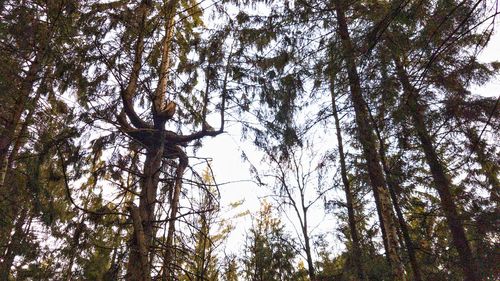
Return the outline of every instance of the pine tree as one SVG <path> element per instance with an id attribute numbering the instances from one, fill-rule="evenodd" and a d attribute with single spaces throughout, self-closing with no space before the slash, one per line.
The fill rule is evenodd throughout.
<path id="1" fill-rule="evenodd" d="M 260 281 L 269 280 L 294 280 L 294 260 L 296 255 L 293 244 L 293 240 L 287 234 L 281 221 L 273 215 L 272 207 L 268 202 L 263 202 L 260 210 L 254 220 L 253 225 L 247 236 L 244 255 L 242 260 L 243 266 L 243 272 L 246 280 Z"/>

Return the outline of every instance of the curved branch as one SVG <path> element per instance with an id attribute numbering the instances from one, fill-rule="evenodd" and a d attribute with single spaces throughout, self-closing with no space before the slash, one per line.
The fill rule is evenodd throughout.
<path id="1" fill-rule="evenodd" d="M 128 216 L 128 214 L 123 213 L 119 212 L 105 211 L 93 211 L 80 206 L 75 202 L 71 195 L 71 191 L 69 185 L 69 181 L 66 168 L 67 166 L 64 160 L 64 158 L 60 149 L 58 145 L 57 149 L 57 153 L 60 159 L 64 182 L 67 196 L 73 206 L 79 210 L 89 214 L 102 216 L 103 215 L 119 215 Z M 102 208 L 100 209 L 104 210 L 107 208 Z"/>
<path id="2" fill-rule="evenodd" d="M 163 267 L 163 273 L 162 280 L 167 280 L 170 265 L 172 258 L 173 238 L 175 230 L 175 225 L 176 219 L 172 219 L 176 217 L 178 210 L 178 206 L 182 185 L 182 177 L 185 170 L 188 165 L 188 157 L 182 149 L 177 146 L 171 146 L 167 148 L 172 154 L 170 155 L 180 159 L 178 166 L 176 170 L 176 178 L 174 187 L 174 191 L 171 200 L 171 209 L 170 218 L 166 243 L 166 249 L 164 254 Z"/>
<path id="3" fill-rule="evenodd" d="M 151 128 L 152 126 L 145 121 L 140 118 L 135 111 L 133 103 L 133 99 L 137 91 L 137 86 L 139 78 L 140 71 L 142 66 L 142 55 L 144 51 L 144 37 L 145 25 L 147 20 L 147 16 L 149 11 L 147 1 L 143 1 L 138 7 L 138 11 L 141 15 L 140 24 L 138 31 L 138 35 L 135 47 L 134 62 L 133 60 L 132 71 L 130 75 L 129 82 L 126 88 L 121 90 L 120 94 L 122 99 L 123 105 L 124 110 L 127 116 L 130 120 L 133 125 L 138 128 Z"/>

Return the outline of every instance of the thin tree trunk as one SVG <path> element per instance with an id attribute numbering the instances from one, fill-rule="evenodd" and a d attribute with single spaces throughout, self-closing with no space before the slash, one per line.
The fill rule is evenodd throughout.
<path id="1" fill-rule="evenodd" d="M 429 165 L 434 182 L 441 201 L 441 206 L 445 216 L 452 235 L 453 244 L 459 255 L 460 262 L 466 281 L 474 281 L 479 280 L 477 268 L 465 232 L 463 224 L 461 220 L 451 191 L 452 185 L 448 175 L 446 174 L 444 165 L 441 162 L 434 147 L 432 139 L 427 129 L 425 122 L 424 109 L 420 103 L 417 90 L 412 86 L 405 70 L 398 58 L 394 56 L 397 74 L 403 87 L 407 101 L 407 107 L 412 118 L 414 126 L 428 165 Z"/>
<path id="2" fill-rule="evenodd" d="M 383 208 L 381 204 L 381 200 L 379 194 L 379 189 L 377 188 L 373 188 L 372 186 L 372 189 L 377 215 L 379 219 L 380 231 L 381 229 L 382 242 L 384 247 L 385 253 L 385 257 L 387 261 L 390 265 L 391 259 L 388 252 L 389 246 L 387 231 L 387 230 L 385 226 L 384 218 L 382 212 Z"/>
<path id="3" fill-rule="evenodd" d="M 12 115 L 10 117 L 6 125 L 2 130 L 0 136 L 0 188 L 3 188 L 8 166 L 8 154 L 16 131 L 23 112 L 25 111 L 27 101 L 37 78 L 37 75 L 40 69 L 40 65 L 37 57 L 30 66 L 26 76 L 21 83 L 21 86 L 19 90 L 18 99 L 16 99 Z"/>
<path id="4" fill-rule="evenodd" d="M 153 105 L 154 112 L 159 113 L 164 109 L 165 104 L 166 94 L 168 79 L 168 73 L 170 69 L 170 65 L 171 61 L 170 54 L 174 32 L 175 22 L 175 16 L 178 0 L 169 0 L 164 7 L 165 11 L 165 35 L 163 39 L 162 46 L 162 59 L 160 65 L 160 78 L 159 83 L 154 96 Z"/>
<path id="5" fill-rule="evenodd" d="M 365 102 L 362 95 L 359 77 L 357 72 L 353 48 L 348 29 L 343 6 L 341 0 L 335 0 L 335 8 L 337 16 L 338 26 L 338 32 L 342 42 L 342 47 L 347 69 L 350 87 L 351 97 L 355 112 L 358 135 L 367 164 L 368 172 L 373 191 L 378 191 L 379 207 L 383 224 L 386 232 L 387 242 L 386 252 L 391 264 L 392 274 L 394 280 L 402 281 L 406 280 L 403 264 L 399 256 L 397 249 L 397 240 L 396 227 L 393 218 L 392 206 L 385 182 L 384 176 L 376 146 L 376 141 L 369 118 Z"/>
<path id="6" fill-rule="evenodd" d="M 341 171 L 341 176 L 344 187 L 345 194 L 346 198 L 346 202 L 348 214 L 348 220 L 350 231 L 352 243 L 352 259 L 357 271 L 358 278 L 363 281 L 367 279 L 363 268 L 362 261 L 362 253 L 356 225 L 356 221 L 354 207 L 354 197 L 351 191 L 350 183 L 347 176 L 347 170 L 343 146 L 342 134 L 338 114 L 335 98 L 332 85 L 331 93 L 332 103 L 332 108 L 333 116 L 335 121 L 338 146 L 339 156 Z M 331 83 L 333 84 L 333 80 Z"/>
<path id="7" fill-rule="evenodd" d="M 134 280 L 147 281 L 151 280 L 150 273 L 150 266 L 148 258 L 149 248 L 147 242 L 147 235 L 145 234 L 144 225 L 141 216 L 139 208 L 132 204 L 128 207 L 131 215 L 134 228 L 134 235 L 133 242 L 134 247 L 131 247 L 131 252 L 129 260 L 129 265 L 127 275 L 127 280 Z M 131 264 L 131 261 L 135 262 L 138 261 L 138 264 Z M 132 261 L 132 257 L 134 258 Z"/>
<path id="8" fill-rule="evenodd" d="M 415 281 L 422 281 L 421 273 L 419 265 L 416 258 L 415 248 L 409 233 L 409 229 L 399 204 L 399 200 L 396 191 L 400 189 L 397 182 L 392 173 L 387 165 L 386 152 L 385 148 L 385 144 L 377 129 L 377 135 L 379 140 L 380 146 L 380 152 L 382 164 L 385 173 L 390 194 L 402 234 L 403 238 L 410 262 L 412 269 Z"/>
<path id="9" fill-rule="evenodd" d="M 16 256 L 19 252 L 19 248 L 22 244 L 26 235 L 26 231 L 23 228 L 24 225 L 28 216 L 28 209 L 24 208 L 18 218 L 14 228 L 14 232 L 10 239 L 9 243 L 6 250 L 5 249 L 5 254 L 2 258 L 0 264 L 0 280 L 9 280 L 10 271 Z"/>
<path id="10" fill-rule="evenodd" d="M 134 233 L 131 241 L 129 258 L 127 268 L 126 280 L 131 281 L 147 281 L 151 280 L 151 263 L 149 255 L 155 233 L 154 225 L 155 208 L 158 184 L 164 151 L 165 139 L 164 127 L 166 120 L 156 118 L 157 113 L 154 107 L 152 111 L 154 118 L 154 126 L 152 126 L 138 116 L 134 109 L 134 104 L 133 99 L 136 94 L 142 62 L 142 58 L 144 51 L 144 38 L 147 26 L 147 19 L 151 9 L 149 1 L 142 1 L 137 8 L 138 19 L 137 28 L 137 40 L 135 46 L 135 52 L 133 62 L 132 69 L 127 86 L 121 94 L 123 105 L 123 109 L 132 124 L 138 128 L 149 128 L 155 131 L 153 134 L 145 136 L 147 143 L 142 146 L 146 149 L 146 158 L 144 163 L 138 209 L 132 205 L 130 209 L 134 224 Z"/>
<path id="11" fill-rule="evenodd" d="M 179 201 L 182 185 L 182 179 L 185 169 L 188 165 L 188 159 L 184 152 L 178 148 L 177 157 L 178 155 L 179 161 L 178 166 L 176 170 L 176 178 L 174 187 L 174 191 L 172 195 L 171 202 L 171 212 L 169 218 L 167 237 L 165 245 L 164 259 L 163 261 L 162 280 L 166 281 L 173 272 L 172 264 L 173 256 L 173 241 L 175 230 L 175 225 L 178 208 Z"/>
<path id="12" fill-rule="evenodd" d="M 418 281 L 422 281 L 420 267 L 417 261 L 414 244 L 410 236 L 408 227 L 398 200 L 397 191 L 402 190 L 394 174 L 389 167 L 386 151 L 386 145 L 384 140 L 381 135 L 381 132 L 384 128 L 385 123 L 384 119 L 386 108 L 386 104 L 383 100 L 378 110 L 377 118 L 376 120 L 369 109 L 369 113 L 374 125 L 375 132 L 379 143 L 379 152 L 383 169 L 386 176 L 386 180 L 389 191 L 395 212 L 396 212 L 396 218 L 399 224 L 398 232 L 401 242 L 405 246 L 413 273 L 413 280 Z M 391 87 L 389 80 L 387 69 L 388 61 L 384 52 L 381 52 L 381 59 L 382 91 L 382 100 L 389 99 L 387 95 L 389 87 Z"/>
<path id="13" fill-rule="evenodd" d="M 308 268 L 308 274 L 311 281 L 315 281 L 316 280 L 316 276 L 312 256 L 310 244 L 310 238 L 308 232 L 307 207 L 306 209 L 305 204 L 303 193 L 302 196 L 302 210 L 304 219 L 303 221 L 302 230 L 304 238 L 304 243 Z"/>
<path id="14" fill-rule="evenodd" d="M 485 175 L 490 186 L 490 200 L 498 205 L 500 202 L 500 184 L 498 179 L 499 169 L 499 165 L 495 163 L 488 156 L 486 152 L 486 143 L 479 138 L 479 136 L 474 128 L 471 127 L 466 129 L 466 135 L 469 140 L 470 144 L 471 152 L 476 154 L 478 163 L 480 164 L 484 174 Z"/>
<path id="15" fill-rule="evenodd" d="M 131 209 L 131 214 L 134 221 L 134 234 L 131 245 L 127 274 L 127 280 L 134 281 L 138 280 L 143 281 L 151 280 L 150 272 L 151 264 L 148 258 L 148 254 L 150 249 L 155 232 L 153 225 L 155 210 L 156 199 L 159 176 L 163 152 L 163 141 L 161 141 L 159 146 L 155 148 L 148 148 L 143 170 L 143 177 L 139 202 L 139 206 L 136 214 L 134 209 Z"/>

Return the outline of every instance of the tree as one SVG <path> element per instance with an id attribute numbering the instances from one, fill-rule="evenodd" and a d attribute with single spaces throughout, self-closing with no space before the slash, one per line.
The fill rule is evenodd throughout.
<path id="1" fill-rule="evenodd" d="M 392 206 L 388 192 L 380 161 L 380 157 L 376 149 L 376 140 L 374 134 L 373 128 L 369 119 L 366 104 L 363 98 L 358 74 L 356 68 L 356 64 L 353 51 L 353 46 L 350 38 L 345 16 L 343 4 L 340 0 L 335 2 L 335 9 L 339 28 L 338 32 L 341 39 L 343 54 L 346 62 L 352 100 L 356 114 L 356 121 L 359 140 L 363 148 L 363 152 L 367 162 L 368 171 L 375 198 L 380 215 L 381 226 L 385 229 L 386 243 L 386 252 L 392 267 L 393 275 L 393 280 L 406 280 L 403 266 L 397 251 L 397 242 L 395 225 L 393 219 Z"/>
<path id="2" fill-rule="evenodd" d="M 250 280 L 497 280 L 499 175 L 499 98 L 475 95 L 474 87 L 488 82 L 499 73 L 499 62 L 482 63 L 478 55 L 489 44 L 498 12 L 491 1 L 472 0 L 402 1 L 250 1 L 137 0 L 133 1 L 11 0 L 0 1 L 0 162 L 0 280 L 237 280 L 243 278 Z M 225 243 L 242 213 L 228 219 L 225 213 L 239 204 L 219 205 L 223 196 L 209 166 L 211 159 L 198 155 L 204 139 L 226 132 L 242 136 L 242 152 L 251 140 L 256 155 L 265 154 L 260 165 L 250 165 L 254 183 L 271 188 L 259 190 L 258 196 L 273 197 L 276 207 L 264 201 L 247 232 L 243 253 L 238 254 Z M 312 227 L 315 214 L 335 214 L 336 224 L 320 226 L 321 232 Z M 247 151 L 241 156 L 250 163 Z"/>
<path id="3" fill-rule="evenodd" d="M 332 75 L 331 87 L 332 111 L 335 123 L 336 135 L 337 138 L 341 177 L 346 199 L 346 206 L 348 214 L 348 221 L 352 244 L 352 258 L 357 270 L 357 275 L 360 280 L 366 280 L 365 273 L 362 262 L 362 252 L 356 220 L 354 202 L 355 204 L 355 196 L 351 190 L 351 184 L 349 180 L 346 162 L 346 158 L 344 152 L 342 135 L 340 121 L 338 115 L 338 109 L 336 103 L 337 96 L 336 98 L 334 91 L 335 75 Z M 333 73 L 333 69 L 329 70 Z"/>
<path id="4" fill-rule="evenodd" d="M 199 194 L 195 194 L 193 200 L 193 204 L 200 205 L 193 208 L 198 211 L 194 216 L 194 221 L 189 224 L 195 233 L 184 238 L 181 253 L 179 259 L 180 263 L 178 266 L 183 272 L 178 276 L 179 280 L 183 280 L 216 281 L 221 279 L 224 274 L 223 266 L 220 261 L 222 248 L 225 244 L 227 239 L 234 227 L 229 219 L 225 219 L 221 218 L 221 214 L 224 210 L 219 206 L 217 186 L 210 171 L 212 171 L 209 165 L 202 175 L 203 179 L 199 187 Z M 235 272 L 235 268 L 234 260 L 229 260 L 227 265 L 229 272 L 224 273 L 230 279 Z M 229 207 L 233 209 L 238 207 L 240 203 L 235 203 Z M 180 236 L 177 240 L 183 240 Z"/>
<path id="5" fill-rule="evenodd" d="M 127 190 L 138 197 L 138 207 L 133 197 L 129 202 L 128 211 L 132 219 L 133 231 L 128 260 L 127 280 L 151 280 L 151 270 L 154 263 L 157 221 L 166 222 L 167 235 L 162 247 L 162 277 L 165 281 L 171 273 L 173 257 L 173 243 L 182 187 L 183 176 L 189 162 L 184 147 L 207 136 L 216 136 L 224 131 L 224 114 L 226 103 L 228 74 L 226 70 L 222 82 L 218 82 L 219 71 L 224 71 L 230 63 L 230 56 L 223 52 L 223 41 L 228 31 L 222 31 L 204 39 L 194 29 L 200 27 L 202 11 L 194 1 L 178 1 L 172 0 L 159 4 L 149 1 L 139 1 L 130 5 L 121 1 L 106 3 L 96 3 L 89 6 L 90 11 L 83 20 L 86 41 L 96 43 L 87 48 L 84 44 L 81 48 L 93 59 L 87 62 L 90 81 L 99 87 L 87 89 L 82 98 L 82 104 L 94 109 L 94 114 L 115 128 L 116 132 L 109 134 L 98 143 L 103 150 L 118 137 L 127 137 L 134 152 L 138 154 L 142 167 L 137 171 L 141 182 Z M 158 188 L 161 181 L 169 175 L 160 171 L 169 165 L 174 165 L 173 178 L 165 202 L 169 207 L 166 220 L 157 219 Z M 206 121 L 210 110 L 220 111 L 220 128 L 215 130 Z M 182 127 L 186 124 L 192 125 L 197 130 L 189 135 L 167 129 L 177 126 Z M 199 67 L 203 67 L 205 90 L 195 89 Z M 191 46 L 197 46 L 197 61 L 192 60 Z M 218 106 L 210 107 L 216 102 L 213 98 L 219 98 Z M 190 81 L 182 85 L 183 75 Z M 110 45 L 106 35 L 113 39 Z M 128 153 L 126 149 L 116 153 Z M 123 154 L 116 157 L 124 159 Z M 114 85 L 109 88 L 106 83 Z M 108 21 L 110 14 L 113 20 Z M 124 165 L 114 165 L 119 168 Z"/>
<path id="6" fill-rule="evenodd" d="M 243 272 L 246 280 L 258 281 L 271 280 L 294 280 L 294 265 L 295 253 L 293 241 L 285 231 L 282 222 L 277 218 L 273 214 L 271 205 L 264 201 L 260 210 L 254 220 L 252 227 L 247 235 L 244 253 L 242 261 L 243 265 Z"/>

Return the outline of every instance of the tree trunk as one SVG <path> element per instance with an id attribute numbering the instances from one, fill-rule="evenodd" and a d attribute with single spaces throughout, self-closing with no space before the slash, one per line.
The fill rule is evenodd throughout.
<path id="1" fill-rule="evenodd" d="M 404 92 L 407 99 L 407 107 L 412 118 L 414 126 L 428 165 L 429 165 L 434 182 L 441 201 L 441 206 L 445 216 L 452 235 L 453 244 L 459 255 L 459 260 L 465 276 L 465 281 L 474 281 L 479 280 L 475 263 L 465 232 L 463 224 L 454 201 L 451 189 L 451 181 L 445 171 L 445 167 L 441 162 L 434 148 L 433 142 L 425 124 L 424 109 L 420 103 L 417 90 L 411 84 L 407 75 L 406 71 L 397 57 L 394 58 L 397 74 L 403 87 Z"/>
<path id="2" fill-rule="evenodd" d="M 132 204 L 129 209 L 131 215 L 134 228 L 134 247 L 131 247 L 131 251 L 134 253 L 131 252 L 129 263 L 129 270 L 126 277 L 130 280 L 136 280 L 147 281 L 151 280 L 150 274 L 149 270 L 150 266 L 148 259 L 149 248 L 147 244 L 147 240 L 143 225 L 143 221 L 141 217 L 139 208 Z M 134 262 L 138 261 L 139 263 L 132 268 L 130 263 L 132 257 L 134 257 Z"/>
<path id="3" fill-rule="evenodd" d="M 351 191 L 350 183 L 347 176 L 347 169 L 345 159 L 341 129 L 337 109 L 334 92 L 333 91 L 333 80 L 332 83 L 331 95 L 332 101 L 332 108 L 333 116 L 335 121 L 339 155 L 341 170 L 341 176 L 344 187 L 345 194 L 346 198 L 346 202 L 348 214 L 348 222 L 351 236 L 352 244 L 352 259 L 357 271 L 358 279 L 362 281 L 367 280 L 363 267 L 362 262 L 362 253 L 356 225 L 356 221 L 354 207 L 354 197 Z"/>
<path id="4" fill-rule="evenodd" d="M 308 268 L 308 273 L 310 281 L 314 281 L 316 280 L 316 276 L 313 262 L 310 244 L 310 238 L 308 232 L 307 210 L 305 207 L 303 196 L 302 197 L 302 209 L 303 213 L 304 221 L 303 220 L 302 230 L 304 238 L 304 243 Z"/>
<path id="5" fill-rule="evenodd" d="M 16 256 L 19 252 L 19 247 L 21 247 L 26 236 L 26 232 L 23 228 L 24 224 L 25 224 L 28 217 L 28 209 L 24 208 L 18 218 L 14 228 L 14 234 L 10 237 L 8 246 L 7 247 L 0 263 L 0 280 L 9 280 L 10 271 Z"/>
<path id="6" fill-rule="evenodd" d="M 400 189 L 397 182 L 389 168 L 386 161 L 385 146 L 384 142 L 377 130 L 377 135 L 379 140 L 380 146 L 380 154 L 383 168 L 386 175 L 387 183 L 389 191 L 393 204 L 402 234 L 404 242 L 412 269 L 415 281 L 422 281 L 421 273 L 419 265 L 416 258 L 415 248 L 412 240 L 410 236 L 408 226 L 405 219 L 400 206 L 398 197 L 395 191 Z"/>
<path id="7" fill-rule="evenodd" d="M 151 280 L 150 270 L 151 266 L 148 255 L 155 232 L 153 225 L 155 210 L 156 198 L 163 152 L 163 140 L 159 145 L 152 148 L 147 148 L 147 152 L 143 170 L 143 177 L 139 205 L 136 211 L 133 206 L 130 211 L 134 222 L 134 234 L 130 248 L 130 253 L 126 279 L 132 281 L 147 281 Z"/>
<path id="8" fill-rule="evenodd" d="M 165 245 L 164 259 L 163 261 L 162 280 L 167 281 L 169 277 L 173 272 L 172 264 L 173 256 L 173 240 L 175 232 L 175 225 L 178 208 L 179 201 L 182 185 L 182 179 L 185 169 L 188 165 L 188 158 L 184 153 L 179 147 L 177 153 L 179 160 L 178 166 L 176 170 L 176 177 L 173 195 L 172 193 L 170 212 L 168 227 L 167 237 Z"/>
<path id="9" fill-rule="evenodd" d="M 23 113 L 25 111 L 27 102 L 40 69 L 40 65 L 37 57 L 30 66 L 26 77 L 22 80 L 19 92 L 18 97 L 15 101 L 12 114 L 7 121 L 5 127 L 0 132 L 0 188 L 3 187 L 8 166 L 8 155 L 10 147 L 14 138 L 15 133 Z"/>
<path id="10" fill-rule="evenodd" d="M 338 26 L 338 32 L 341 40 L 344 57 L 346 62 L 352 102 L 354 107 L 357 127 L 358 137 L 362 147 L 363 153 L 367 163 L 368 172 L 370 180 L 374 193 L 378 191 L 379 207 L 387 239 L 387 245 L 386 252 L 391 264 L 392 274 L 394 280 L 402 281 L 406 280 L 404 269 L 402 262 L 397 251 L 397 240 L 396 227 L 393 218 L 392 206 L 386 185 L 376 146 L 377 146 L 372 126 L 369 119 L 365 101 L 362 95 L 359 77 L 357 72 L 353 48 L 348 29 L 343 6 L 341 0 L 335 0 L 335 8 L 337 16 Z"/>
<path id="11" fill-rule="evenodd" d="M 474 128 L 471 127 L 466 129 L 466 135 L 469 140 L 470 144 L 471 152 L 476 154 L 478 163 L 481 165 L 482 170 L 485 175 L 490 186 L 490 200 L 498 206 L 500 202 L 500 184 L 498 179 L 499 169 L 499 165 L 495 163 L 488 156 L 486 152 L 486 143 L 479 138 L 479 136 Z"/>
<path id="12" fill-rule="evenodd" d="M 382 88 L 382 101 L 378 109 L 378 113 L 375 119 L 370 110 L 369 111 L 370 116 L 374 124 L 374 127 L 379 144 L 379 151 L 382 165 L 386 178 L 387 184 L 395 212 L 396 212 L 396 218 L 399 224 L 398 233 L 402 245 L 404 243 L 413 273 L 413 280 L 418 281 L 422 281 L 421 273 L 419 265 L 417 261 L 414 244 L 410 236 L 408 226 L 399 203 L 399 199 L 397 194 L 401 188 L 395 175 L 389 166 L 389 164 L 386 153 L 386 144 L 380 132 L 384 130 L 385 122 L 384 118 L 386 111 L 386 104 L 385 100 L 389 100 L 388 91 L 392 86 L 389 80 L 387 68 L 389 62 L 386 56 L 385 52 L 381 52 L 381 66 Z"/>

